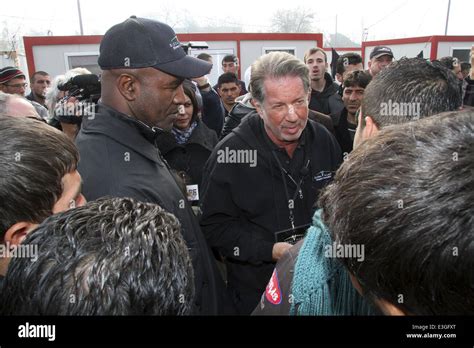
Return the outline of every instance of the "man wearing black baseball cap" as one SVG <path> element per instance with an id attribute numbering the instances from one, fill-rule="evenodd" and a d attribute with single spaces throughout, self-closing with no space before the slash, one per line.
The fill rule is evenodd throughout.
<path id="1" fill-rule="evenodd" d="M 103 37 L 100 47 L 99 65 L 103 71 L 101 100 L 96 114 L 83 118 L 82 127 L 76 139 L 81 158 L 78 168 L 83 178 L 83 192 L 89 201 L 105 196 L 130 197 L 140 201 L 158 204 L 178 218 L 181 224 L 183 236 L 189 249 L 193 264 L 196 296 L 193 305 L 193 314 L 217 314 L 219 299 L 217 288 L 221 285 L 218 272 L 197 220 L 156 145 L 156 137 L 158 133 L 171 128 L 178 112 L 178 105 L 186 102 L 182 84 L 184 79 L 202 76 L 209 72 L 212 65 L 206 62 L 186 55 L 172 28 L 161 22 L 132 16 L 125 21 L 110 28 Z"/>
<path id="2" fill-rule="evenodd" d="M 379 73 L 383 69 L 386 67 L 393 61 L 394 57 L 392 50 L 386 46 L 375 46 L 370 55 L 370 59 L 368 63 L 368 70 L 371 76 L 373 77 Z"/>

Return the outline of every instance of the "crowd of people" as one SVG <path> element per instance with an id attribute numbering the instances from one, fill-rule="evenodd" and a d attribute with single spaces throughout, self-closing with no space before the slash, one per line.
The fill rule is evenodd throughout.
<path id="1" fill-rule="evenodd" d="M 14 66 L 0 69 L 0 315 L 474 315 L 474 72 L 470 64 L 449 56 L 432 61 L 421 58 L 395 57 L 390 47 L 375 46 L 365 72 L 360 54 L 346 53 L 337 59 L 335 81 L 331 75 L 324 49 L 310 46 L 302 60 L 286 52 L 273 52 L 260 56 L 252 65 L 243 82 L 239 77 L 239 58 L 229 54 L 221 61 L 223 73 L 212 87 L 207 76 L 213 64 L 211 55 L 187 56 L 170 25 L 157 21 L 133 16 L 109 29 L 102 38 L 98 63 L 102 71 L 100 79 L 83 68 L 74 69 L 52 79 L 45 71 L 36 71 L 31 78 L 31 93 L 26 97 L 26 75 Z"/>

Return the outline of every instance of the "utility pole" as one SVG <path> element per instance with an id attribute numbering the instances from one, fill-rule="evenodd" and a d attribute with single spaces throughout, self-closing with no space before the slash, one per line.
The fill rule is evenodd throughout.
<path id="1" fill-rule="evenodd" d="M 335 24 L 335 34 L 334 43 L 332 45 L 333 47 L 337 47 L 337 42 L 338 30 L 337 26 L 338 22 L 338 20 L 337 22 L 338 17 L 336 13 Z"/>
<path id="2" fill-rule="evenodd" d="M 84 35 L 83 30 L 82 17 L 80 4 L 80 0 L 77 0 L 78 13 L 79 17 L 80 30 L 80 34 L 83 35 Z"/>
<path id="3" fill-rule="evenodd" d="M 445 29 L 445 33 L 444 35 L 446 36 L 448 31 L 448 27 L 449 19 L 450 8 L 451 0 L 449 0 L 448 3 L 447 15 L 446 20 Z"/>

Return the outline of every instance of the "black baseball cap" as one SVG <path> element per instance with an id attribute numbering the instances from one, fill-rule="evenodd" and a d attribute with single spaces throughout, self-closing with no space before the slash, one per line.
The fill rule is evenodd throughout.
<path id="1" fill-rule="evenodd" d="M 123 22 L 115 25 L 106 32 L 100 44 L 100 54 L 98 59 L 98 63 L 102 70 L 121 69 L 132 69 L 152 67 L 172 75 L 185 78 L 190 78 L 204 76 L 211 70 L 212 64 L 202 60 L 186 55 L 173 29 L 165 23 L 153 20 L 132 16 Z"/>
<path id="2" fill-rule="evenodd" d="M 375 58 L 373 57 L 377 58 L 382 56 L 385 55 L 391 56 L 393 58 L 394 56 L 392 51 L 389 47 L 385 46 L 377 46 L 376 45 L 370 54 L 370 59 Z"/>

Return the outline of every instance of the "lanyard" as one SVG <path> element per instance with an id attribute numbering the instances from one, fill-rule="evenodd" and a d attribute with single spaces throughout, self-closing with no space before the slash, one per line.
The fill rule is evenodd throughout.
<path id="1" fill-rule="evenodd" d="M 294 179 L 286 169 L 282 166 L 280 161 L 274 151 L 271 151 L 278 164 L 282 178 L 283 183 L 286 197 L 288 205 L 289 215 L 289 219 L 291 226 L 292 230 L 295 230 L 294 217 L 294 204 L 298 194 L 301 200 L 303 199 L 303 194 L 301 188 L 301 186 L 306 175 L 310 162 L 309 158 L 304 167 L 306 169 L 302 174 L 301 172 L 301 177 L 298 183 Z M 288 189 L 287 182 L 285 175 L 295 184 L 296 188 L 291 200 Z"/>

